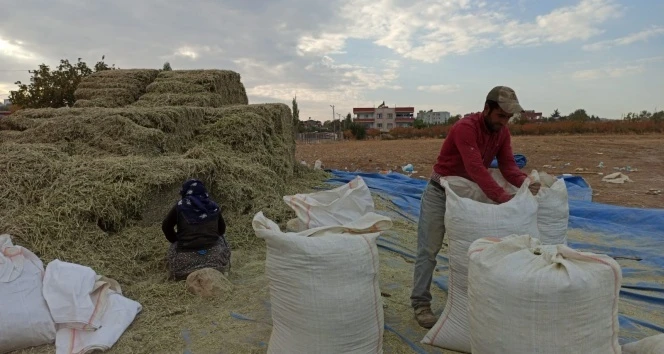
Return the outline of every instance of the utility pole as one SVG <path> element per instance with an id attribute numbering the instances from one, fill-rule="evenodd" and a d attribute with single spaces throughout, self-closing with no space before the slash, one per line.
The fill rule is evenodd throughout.
<path id="1" fill-rule="evenodd" d="M 335 141 L 336 139 L 336 126 L 334 125 L 335 117 L 335 107 L 334 105 L 330 105 L 331 108 L 332 106 L 332 119 L 333 131 L 335 135 Z"/>

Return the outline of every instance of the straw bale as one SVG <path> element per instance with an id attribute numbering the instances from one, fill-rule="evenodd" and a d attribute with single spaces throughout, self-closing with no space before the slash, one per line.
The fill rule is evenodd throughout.
<path id="1" fill-rule="evenodd" d="M 90 108 L 84 109 L 54 109 L 18 111 L 7 123 L 10 129 L 22 131 L 22 134 L 12 134 L 12 140 L 27 143 L 56 143 L 66 145 L 68 153 L 98 155 L 104 152 L 122 155 L 155 155 L 173 152 L 183 152 L 191 147 L 191 141 L 204 118 L 204 112 L 201 108 L 167 107 L 150 109 L 131 107 L 113 109 Z"/>
<path id="2" fill-rule="evenodd" d="M 262 276 L 263 243 L 253 235 L 251 217 L 259 210 L 283 225 L 295 214 L 282 200 L 282 196 L 309 190 L 327 178 L 326 172 L 312 170 L 294 163 L 294 144 L 290 108 L 282 104 L 259 105 L 225 106 L 220 108 L 164 107 L 79 108 L 22 110 L 4 119 L 0 134 L 0 231 L 13 234 L 15 243 L 32 249 L 45 262 L 58 259 L 88 266 L 120 283 L 125 294 L 151 310 L 141 314 L 115 347 L 118 352 L 141 352 L 148 347 L 153 352 L 184 352 L 180 334 L 182 328 L 206 330 L 212 318 L 221 324 L 212 331 L 228 334 L 228 348 L 251 349 L 253 345 L 236 336 L 238 329 L 252 332 L 255 324 L 225 320 L 230 311 L 245 312 L 262 307 L 262 303 L 236 296 L 223 300 L 215 298 L 204 302 L 188 292 L 183 284 L 168 281 L 164 257 L 169 246 L 161 231 L 160 222 L 177 198 L 179 186 L 187 178 L 200 178 L 206 183 L 213 197 L 221 206 L 228 226 L 227 237 L 233 251 L 233 266 L 229 280 L 250 279 L 248 283 L 237 285 L 235 294 L 248 293 L 267 298 L 267 286 Z M 219 348 L 217 336 L 214 341 L 199 340 L 193 347 L 203 352 L 214 352 Z M 256 266 L 244 267 L 242 262 L 255 262 Z M 53 352 L 52 347 L 45 347 L 44 352 Z M 263 336 L 270 337 L 267 328 Z"/>
<path id="3" fill-rule="evenodd" d="M 198 84 L 173 80 L 159 80 L 152 83 L 146 87 L 146 92 L 149 93 L 163 94 L 168 93 L 189 93 L 191 94 L 196 93 L 209 92 L 213 93 L 217 90 L 212 83 L 208 83 Z"/>
<path id="4" fill-rule="evenodd" d="M 208 176 L 210 188 L 226 208 L 244 216 L 268 206 L 283 195 L 285 179 L 293 176 L 294 158 L 289 154 L 295 145 L 291 135 L 276 132 L 292 130 L 289 121 L 290 109 L 282 104 L 273 104 L 211 109 L 176 107 L 167 107 L 148 109 L 131 108 L 103 109 L 65 109 L 27 110 L 12 116 L 12 123 L 23 130 L 14 139 L 13 150 L 40 144 L 60 153 L 58 161 L 62 159 L 61 175 L 50 182 L 54 187 L 45 193 L 40 203 L 56 207 L 57 215 L 68 220 L 83 220 L 96 224 L 104 230 L 119 230 L 140 217 L 146 202 L 155 190 L 170 187 L 193 175 Z M 164 153 L 169 137 L 173 145 L 172 151 L 183 155 Z M 38 166 L 26 164 L 29 174 L 39 170 Z M 15 171 L 21 172 L 20 163 Z"/>
<path id="5" fill-rule="evenodd" d="M 74 94 L 77 101 L 74 105 L 76 107 L 120 107 L 128 105 L 137 100 L 145 91 L 146 86 L 154 80 L 158 74 L 158 70 L 144 69 L 131 69 L 127 70 L 107 70 L 95 73 L 84 78 L 78 86 Z"/>
<path id="6" fill-rule="evenodd" d="M 159 73 L 159 70 L 153 69 L 117 69 L 115 70 L 108 70 L 100 71 L 86 77 L 83 81 L 111 80 L 126 81 L 136 80 L 146 86 L 156 78 Z"/>
<path id="7" fill-rule="evenodd" d="M 175 70 L 173 71 L 162 71 L 158 76 L 155 81 L 158 82 L 165 80 L 172 80 L 201 85 L 210 84 L 219 89 L 225 86 L 241 83 L 241 77 L 239 73 L 228 70 Z"/>
<path id="8" fill-rule="evenodd" d="M 206 110 L 206 116 L 211 120 L 217 120 L 208 125 L 205 137 L 222 143 L 229 146 L 235 151 L 250 153 L 253 161 L 268 166 L 280 175 L 291 176 L 293 171 L 295 146 L 292 136 L 292 121 L 290 117 L 290 109 L 284 104 L 265 104 L 258 105 L 237 106 Z"/>
<path id="9" fill-rule="evenodd" d="M 88 100 L 106 96 L 113 96 L 121 100 L 133 101 L 136 97 L 136 95 L 131 93 L 129 89 L 123 88 L 78 88 L 76 91 L 76 95 L 77 99 L 86 99 Z"/>
<path id="10" fill-rule="evenodd" d="M 221 107 L 227 104 L 222 95 L 214 93 L 197 93 L 191 94 L 169 93 L 160 94 L 148 93 L 140 97 L 140 99 L 133 104 L 134 106 L 145 107 L 174 106 L 205 107 Z"/>
<path id="11" fill-rule="evenodd" d="M 162 71 L 156 79 L 146 89 L 146 93 L 133 105 L 146 106 L 160 106 L 179 105 L 209 107 L 220 107 L 228 105 L 249 104 L 245 88 L 238 73 L 226 70 L 179 70 L 177 71 Z"/>

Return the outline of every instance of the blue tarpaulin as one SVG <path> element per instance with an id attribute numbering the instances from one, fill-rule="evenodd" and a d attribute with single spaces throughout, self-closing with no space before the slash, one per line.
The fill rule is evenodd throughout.
<path id="1" fill-rule="evenodd" d="M 587 233 L 570 233 L 568 242 L 570 246 L 578 250 L 606 254 L 614 258 L 621 264 L 623 275 L 623 285 L 621 290 L 620 337 L 621 344 L 634 341 L 659 332 L 664 333 L 664 287 L 661 282 L 664 271 L 664 209 L 644 209 L 615 206 L 592 202 L 592 190 L 583 178 L 576 176 L 561 176 L 566 182 L 570 199 L 569 228 L 583 231 Z M 393 211 L 415 224 L 419 215 L 420 199 L 423 190 L 428 181 L 424 179 L 414 179 L 398 173 L 381 174 L 377 173 L 345 172 L 331 169 L 334 177 L 329 180 L 332 185 L 346 183 L 360 175 L 372 191 L 390 200 L 396 206 Z M 415 251 L 400 244 L 399 239 L 388 234 L 379 239 L 379 246 L 384 250 L 395 252 L 408 259 L 414 259 Z M 401 323 L 391 323 L 386 317 L 386 322 L 390 329 L 401 337 L 410 339 L 409 345 L 418 352 L 427 352 L 419 343 L 420 338 L 414 337 L 413 333 Z M 438 270 L 433 282 L 441 289 L 447 291 L 447 260 L 441 253 L 438 257 Z M 409 288 L 411 284 L 401 284 Z"/>
<path id="2" fill-rule="evenodd" d="M 525 167 L 527 163 L 527 159 L 524 155 L 518 154 L 514 154 L 514 159 L 518 167 L 521 169 Z M 498 168 L 498 162 L 496 158 L 495 157 L 490 166 L 490 168 Z"/>

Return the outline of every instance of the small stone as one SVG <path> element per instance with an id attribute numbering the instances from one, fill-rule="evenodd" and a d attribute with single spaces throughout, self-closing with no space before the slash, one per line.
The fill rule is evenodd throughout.
<path id="1" fill-rule="evenodd" d="M 187 277 L 186 284 L 188 291 L 204 298 L 217 297 L 232 293 L 233 285 L 222 273 L 214 269 L 208 268 L 203 268 L 192 273 Z"/>

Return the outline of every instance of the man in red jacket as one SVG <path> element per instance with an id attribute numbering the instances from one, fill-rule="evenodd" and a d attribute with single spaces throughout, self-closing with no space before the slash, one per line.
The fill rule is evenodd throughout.
<path id="1" fill-rule="evenodd" d="M 414 272 L 414 282 L 411 297 L 411 304 L 415 311 L 415 317 L 421 327 L 430 328 L 436 323 L 437 319 L 431 311 L 430 303 L 432 298 L 430 291 L 432 277 L 436 264 L 436 257 L 442 246 L 445 230 L 444 219 L 446 203 L 445 191 L 440 182 L 440 177 L 451 176 L 460 176 L 477 183 L 487 196 L 498 204 L 509 201 L 513 196 L 507 193 L 491 176 L 488 169 L 493 159 L 497 158 L 500 171 L 507 181 L 519 188 L 527 177 L 517 166 L 513 156 L 510 133 L 507 125 L 512 116 L 523 111 L 513 89 L 503 86 L 496 86 L 488 93 L 483 111 L 460 120 L 451 129 L 442 146 L 429 182 L 422 195 L 420 214 L 418 225 L 418 238 L 417 255 Z M 533 194 L 537 194 L 540 184 L 531 184 L 530 189 Z"/>

